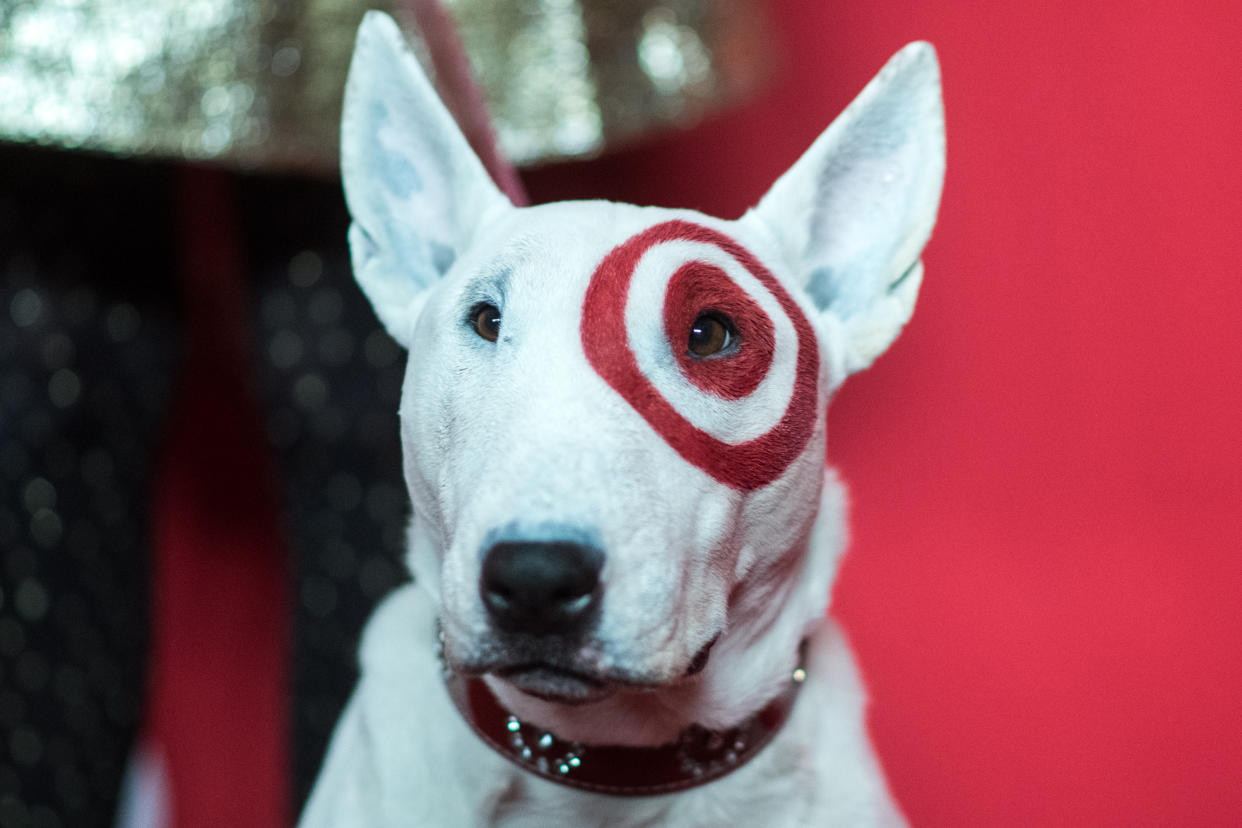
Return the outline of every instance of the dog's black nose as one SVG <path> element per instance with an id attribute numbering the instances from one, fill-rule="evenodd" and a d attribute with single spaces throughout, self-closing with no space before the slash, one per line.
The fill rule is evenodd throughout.
<path id="1" fill-rule="evenodd" d="M 599 576 L 603 561 L 603 552 L 593 547 L 570 542 L 502 542 L 492 546 L 485 554 L 480 583 L 483 602 L 497 626 L 506 631 L 533 634 L 571 633 L 582 628 L 598 601 L 600 592 Z"/>

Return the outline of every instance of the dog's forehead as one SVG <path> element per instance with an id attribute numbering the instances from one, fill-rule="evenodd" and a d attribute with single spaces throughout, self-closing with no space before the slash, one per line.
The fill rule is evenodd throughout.
<path id="1" fill-rule="evenodd" d="M 543 303 L 556 303 L 561 300 L 580 299 L 580 295 L 595 266 L 626 232 L 618 224 L 626 224 L 627 211 L 616 209 L 618 205 L 602 202 L 567 203 L 562 202 L 513 211 L 501 222 L 485 231 L 489 236 L 484 257 L 470 268 L 474 277 L 499 283 L 508 303 L 530 298 Z"/>
<path id="2" fill-rule="evenodd" d="M 484 238 L 475 241 L 480 249 L 469 269 L 475 274 L 505 275 L 522 273 L 521 285 L 537 290 L 570 284 L 585 286 L 602 260 L 614 249 L 653 227 L 672 221 L 684 221 L 716 230 L 749 250 L 773 270 L 780 270 L 780 264 L 768 240 L 745 223 L 722 220 L 692 210 L 649 207 L 606 201 L 562 201 L 511 211 L 481 232 Z"/>

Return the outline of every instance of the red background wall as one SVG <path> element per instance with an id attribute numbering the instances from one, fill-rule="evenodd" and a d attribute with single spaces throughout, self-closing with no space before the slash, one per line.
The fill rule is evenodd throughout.
<path id="1" fill-rule="evenodd" d="M 702 209 L 734 217 L 760 196 L 897 48 L 911 39 L 930 39 L 942 56 L 950 159 L 940 221 L 926 255 L 927 275 L 914 320 L 890 353 L 843 388 L 831 412 L 830 454 L 852 486 L 854 544 L 836 591 L 835 610 L 852 635 L 872 691 L 871 728 L 899 800 L 917 825 L 1213 825 L 1242 823 L 1242 438 L 1239 434 L 1242 263 L 1242 7 L 1233 2 L 860 2 L 777 0 L 769 4 L 785 61 L 769 96 L 691 129 L 599 161 L 538 171 L 527 177 L 534 199 L 590 196 Z"/>

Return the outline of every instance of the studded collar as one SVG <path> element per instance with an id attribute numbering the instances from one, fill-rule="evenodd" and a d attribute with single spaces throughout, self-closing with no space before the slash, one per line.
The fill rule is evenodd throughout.
<path id="1" fill-rule="evenodd" d="M 504 708 L 483 680 L 446 673 L 446 682 L 451 698 L 473 731 L 496 752 L 525 770 L 554 783 L 592 792 L 620 796 L 647 796 L 677 792 L 705 784 L 736 770 L 758 754 L 775 736 L 788 717 L 805 676 L 805 641 L 799 650 L 799 662 L 782 692 L 762 709 L 729 730 L 710 730 L 693 724 L 670 743 L 653 747 L 634 747 L 591 745 L 568 741 L 520 720 Z"/>

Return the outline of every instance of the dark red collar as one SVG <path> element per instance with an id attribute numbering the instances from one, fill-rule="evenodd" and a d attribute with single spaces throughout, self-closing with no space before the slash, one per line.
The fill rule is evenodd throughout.
<path id="1" fill-rule="evenodd" d="M 644 796 L 673 793 L 713 781 L 744 765 L 769 743 L 787 719 L 805 675 L 804 664 L 805 644 L 800 650 L 799 665 L 780 694 L 759 711 L 730 730 L 714 731 L 693 724 L 674 741 L 658 747 L 596 746 L 570 742 L 521 721 L 504 709 L 483 680 L 451 674 L 446 677 L 449 693 L 465 720 L 481 739 L 501 755 L 531 773 L 558 784 L 589 791 L 618 796 Z"/>

